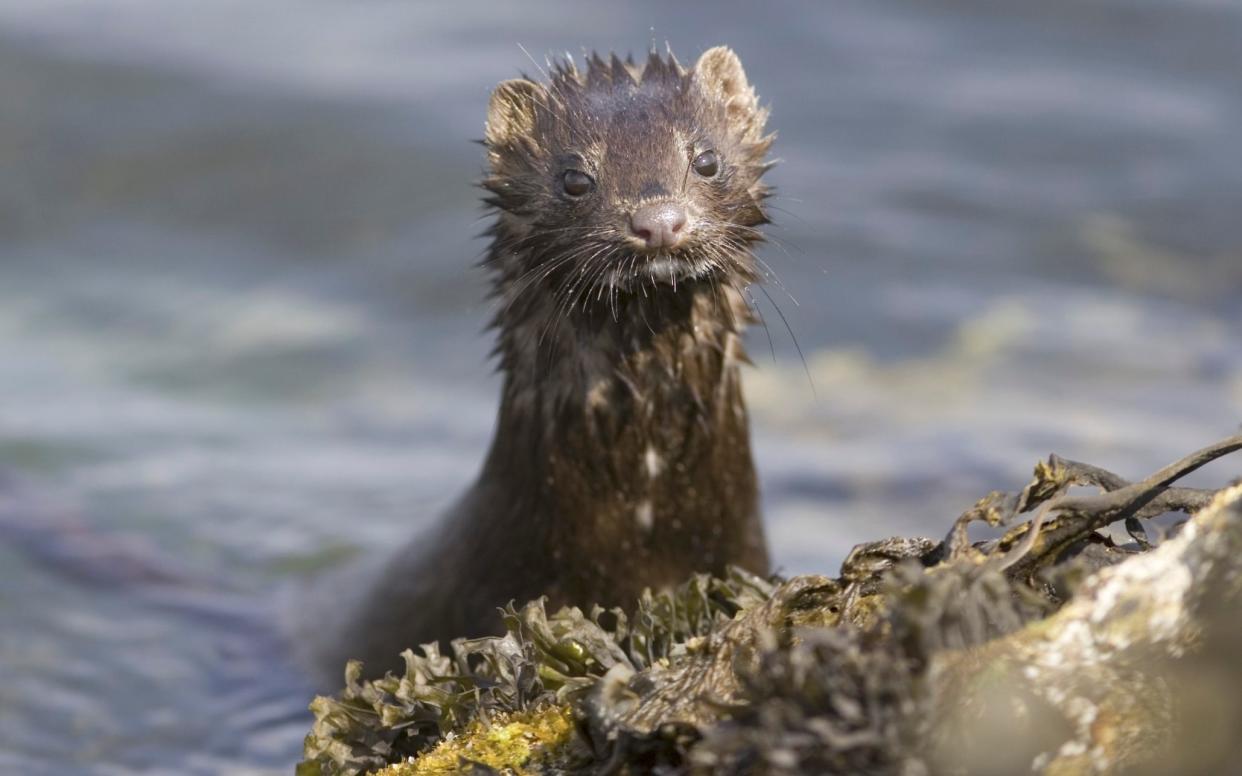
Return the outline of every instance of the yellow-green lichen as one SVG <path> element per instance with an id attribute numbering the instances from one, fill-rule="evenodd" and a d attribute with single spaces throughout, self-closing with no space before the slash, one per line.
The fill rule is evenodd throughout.
<path id="1" fill-rule="evenodd" d="M 567 757 L 575 731 L 573 713 L 566 707 L 552 707 L 538 711 L 494 716 L 489 722 L 477 721 L 461 734 L 443 741 L 425 753 L 404 763 L 396 764 L 375 772 L 375 776 L 427 776 L 460 773 L 463 763 L 481 764 L 491 768 L 518 775 L 538 773 L 542 768 Z"/>

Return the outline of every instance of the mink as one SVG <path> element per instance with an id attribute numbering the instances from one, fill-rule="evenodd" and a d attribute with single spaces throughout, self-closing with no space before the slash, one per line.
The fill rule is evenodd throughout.
<path id="1" fill-rule="evenodd" d="M 761 277 L 753 250 L 762 237 L 768 188 L 762 181 L 773 136 L 765 132 L 766 115 L 733 50 L 717 46 L 686 69 L 671 55 L 651 54 L 643 63 L 591 54 L 582 70 L 568 60 L 551 65 L 545 84 L 524 77 L 500 83 L 491 95 L 485 131 L 488 170 L 481 186 L 494 217 L 484 265 L 492 280 L 497 359 L 504 381 L 493 441 L 475 483 L 432 531 L 418 535 L 362 586 L 336 632 L 317 647 L 316 661 L 338 678 L 346 658 L 362 658 L 369 676 L 400 666 L 399 653 L 410 646 L 503 632 L 500 607 L 547 595 L 550 606 L 633 606 L 644 588 L 678 584 L 695 572 L 724 573 L 731 564 L 761 575 L 769 566 L 739 370 L 747 362 L 741 335 L 753 318 L 745 294 Z"/>

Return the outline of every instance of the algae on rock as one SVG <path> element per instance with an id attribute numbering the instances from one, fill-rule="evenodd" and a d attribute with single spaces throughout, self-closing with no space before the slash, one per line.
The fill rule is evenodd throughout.
<path id="1" fill-rule="evenodd" d="M 354 664 L 339 698 L 317 698 L 300 774 L 547 773 L 850 774 L 1219 772 L 1242 756 L 1235 731 L 1242 727 L 1242 667 L 1232 657 L 1242 645 L 1237 607 L 1242 601 L 1242 485 L 1215 492 L 1174 486 L 1186 473 L 1242 447 L 1242 435 L 1203 449 L 1134 484 L 1102 469 L 1054 457 L 1037 465 L 1034 480 L 1019 494 L 992 493 L 956 520 L 944 541 L 896 538 L 859 546 L 837 576 L 763 580 L 736 570 L 723 580 L 697 575 L 676 590 L 646 594 L 633 612 L 567 609 L 548 615 L 541 600 L 506 612 L 506 636 L 453 642 L 451 656 L 430 645 L 406 654 L 405 674 L 363 683 Z M 1170 511 L 1192 515 L 1172 538 L 1152 543 L 1141 521 Z M 1004 536 L 971 543 L 967 529 L 974 520 L 1005 527 Z M 1097 530 L 1115 522 L 1124 524 L 1135 542 L 1121 547 Z M 1071 492 L 1078 485 L 1095 486 L 1099 494 Z"/>
<path id="2" fill-rule="evenodd" d="M 431 749 L 402 763 L 388 766 L 376 772 L 377 776 L 440 776 L 474 769 L 486 772 L 503 768 L 519 776 L 565 769 L 584 759 L 574 754 L 572 744 L 575 726 L 572 710 L 564 706 L 550 706 L 539 711 L 499 715 L 487 720 L 477 719 L 460 735 L 444 738 Z"/>

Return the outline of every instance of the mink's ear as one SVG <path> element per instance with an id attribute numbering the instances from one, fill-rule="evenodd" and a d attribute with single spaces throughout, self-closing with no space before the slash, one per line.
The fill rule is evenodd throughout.
<path id="1" fill-rule="evenodd" d="M 546 101 L 546 93 L 541 85 L 527 79 L 512 79 L 500 83 L 491 95 L 485 129 L 485 142 L 491 148 L 501 148 L 512 145 L 518 138 L 528 137 L 532 134 L 535 124 L 537 107 Z"/>
<path id="2" fill-rule="evenodd" d="M 699 57 L 693 69 L 694 78 L 706 94 L 714 97 L 725 103 L 731 120 L 743 120 L 754 115 L 758 110 L 757 99 L 754 91 L 748 81 L 739 58 L 731 49 L 725 46 L 718 46 L 708 50 Z"/>

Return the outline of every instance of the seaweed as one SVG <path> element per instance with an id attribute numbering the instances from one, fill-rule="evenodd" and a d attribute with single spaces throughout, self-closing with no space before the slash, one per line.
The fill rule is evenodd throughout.
<path id="1" fill-rule="evenodd" d="M 633 610 L 547 611 L 543 599 L 505 609 L 505 636 L 454 641 L 447 656 L 432 644 L 405 653 L 406 671 L 371 682 L 359 682 L 360 665 L 350 663 L 340 696 L 317 698 L 299 774 L 424 773 L 913 774 L 1030 771 L 1098 773 L 1169 761 L 1180 711 L 1200 709 L 1199 696 L 1183 698 L 1168 678 L 1186 670 L 1186 656 L 1204 654 L 1215 671 L 1239 675 L 1222 657 L 1238 639 L 1228 613 L 1242 592 L 1242 487 L 1213 491 L 1179 487 L 1176 481 L 1204 464 L 1242 448 L 1240 435 L 1198 451 L 1135 483 L 1100 468 L 1054 456 L 1036 465 L 1032 481 L 1017 494 L 991 493 L 955 520 L 944 539 L 892 538 L 855 547 L 837 577 L 759 578 L 736 569 L 722 579 L 698 574 L 676 589 L 646 592 Z M 1189 522 L 1172 539 L 1152 540 L 1142 522 L 1166 512 L 1184 512 Z M 997 539 L 971 542 L 968 527 L 979 520 L 1004 529 Z M 1124 526 L 1134 542 L 1122 546 L 1097 531 L 1116 522 Z"/>
<path id="2" fill-rule="evenodd" d="M 303 762 L 297 767 L 299 776 L 328 776 L 365 773 L 416 756 L 454 732 L 510 714 L 537 711 L 560 705 L 583 703 L 602 678 L 620 668 L 630 674 L 675 660 L 693 650 L 694 644 L 740 612 L 768 599 L 772 584 L 738 569 L 723 579 L 699 573 L 675 590 L 645 591 L 631 620 L 620 610 L 596 608 L 588 616 L 573 607 L 548 615 L 543 598 L 505 610 L 506 636 L 452 641 L 450 655 L 443 655 L 435 643 L 404 651 L 405 673 L 364 683 L 361 664 L 352 660 L 345 669 L 345 685 L 338 697 L 318 696 L 310 705 L 316 721 L 305 741 Z"/>

